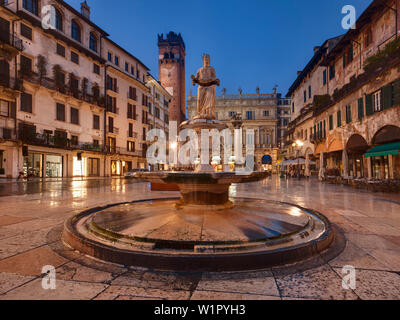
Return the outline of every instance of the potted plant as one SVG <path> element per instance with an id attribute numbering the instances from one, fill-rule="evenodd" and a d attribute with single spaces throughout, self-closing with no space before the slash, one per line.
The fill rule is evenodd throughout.
<path id="1" fill-rule="evenodd" d="M 55 86 L 56 89 L 63 93 L 65 93 L 65 75 L 61 66 L 57 64 L 53 66 L 53 78 Z"/>
<path id="2" fill-rule="evenodd" d="M 88 82 L 90 81 L 86 78 L 83 78 L 82 82 L 81 86 L 82 84 L 82 97 L 85 101 L 86 99 L 87 92 L 88 86 Z"/>
<path id="3" fill-rule="evenodd" d="M 42 84 L 43 79 L 47 76 L 47 64 L 48 66 L 47 60 L 43 55 L 39 55 L 37 59 L 37 63 L 36 65 L 38 72 L 38 76 L 39 84 Z"/>

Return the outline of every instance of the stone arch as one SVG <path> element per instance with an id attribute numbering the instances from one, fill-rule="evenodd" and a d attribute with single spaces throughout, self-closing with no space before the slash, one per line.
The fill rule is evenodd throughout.
<path id="1" fill-rule="evenodd" d="M 346 148 L 347 152 L 352 153 L 363 153 L 367 151 L 369 147 L 369 146 L 365 138 L 358 134 L 353 134 L 348 140 L 346 144 Z"/>
<path id="2" fill-rule="evenodd" d="M 372 145 L 379 145 L 393 142 L 398 141 L 400 141 L 400 127 L 399 127 L 395 125 L 387 125 L 377 130 L 372 139 L 371 142 Z"/>

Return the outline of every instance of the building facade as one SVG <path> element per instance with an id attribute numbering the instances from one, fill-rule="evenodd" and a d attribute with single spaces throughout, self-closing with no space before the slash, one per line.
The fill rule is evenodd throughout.
<path id="1" fill-rule="evenodd" d="M 398 26 L 400 21 L 399 8 L 400 1 L 386 1 L 374 0 L 357 20 L 356 27 L 341 37 L 334 39 L 334 43 L 330 47 L 328 41 L 324 45 L 328 50 L 318 50 L 304 71 L 300 73 L 288 94 L 292 99 L 293 116 L 286 139 L 286 145 L 290 146 L 297 138 L 306 142 L 301 150 L 297 150 L 302 157 L 311 157 L 317 160 L 317 170 L 322 174 L 333 176 L 386 179 L 400 179 L 400 173 L 400 43 Z"/>
<path id="2" fill-rule="evenodd" d="M 90 20 L 90 9 L 86 2 L 81 3 L 81 13 L 74 9 L 64 1 L 46 0 L 3 1 L 0 7 L 1 49 L 0 53 L 1 79 L 0 88 L 1 109 L 0 124 L 2 136 L 0 143 L 0 154 L 1 158 L 0 177 L 17 178 L 22 171 L 26 177 L 50 178 L 73 177 L 119 176 L 133 169 L 146 167 L 146 135 L 150 127 L 148 112 L 152 94 L 148 84 L 148 69 L 140 60 L 111 40 L 107 33 Z M 51 14 L 50 26 L 43 25 L 42 20 L 47 8 Z"/>
<path id="3" fill-rule="evenodd" d="M 235 115 L 241 117 L 242 122 L 243 135 L 247 129 L 253 129 L 255 133 L 255 164 L 258 169 L 264 168 L 275 171 L 279 154 L 279 150 L 278 146 L 283 133 L 286 129 L 287 124 L 290 117 L 290 99 L 284 98 L 274 90 L 273 94 L 261 94 L 257 88 L 257 94 L 243 94 L 241 90 L 238 95 L 230 95 L 224 94 L 216 96 L 216 116 L 217 120 L 224 121 L 233 131 L 232 119 Z M 193 119 L 197 114 L 197 96 L 193 96 L 191 92 L 187 102 L 189 119 Z"/>
<path id="4" fill-rule="evenodd" d="M 159 129 L 164 131 L 165 135 L 167 141 L 169 141 L 169 113 L 170 115 L 169 105 L 173 98 L 157 79 L 155 79 L 152 75 L 148 74 L 147 79 L 147 85 L 151 93 L 149 107 L 149 120 L 150 130 L 155 129 Z M 168 163 L 160 163 L 153 166 L 153 170 L 168 170 L 169 168 Z"/>

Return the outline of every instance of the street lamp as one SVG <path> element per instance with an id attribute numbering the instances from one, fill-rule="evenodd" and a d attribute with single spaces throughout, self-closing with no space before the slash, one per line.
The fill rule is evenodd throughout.
<path id="1" fill-rule="evenodd" d="M 304 143 L 304 142 L 300 140 L 295 140 L 297 141 L 292 144 L 292 145 L 295 149 L 296 147 L 296 155 L 298 159 L 298 178 L 300 181 L 300 163 L 299 152 L 302 147 L 303 147 Z"/>

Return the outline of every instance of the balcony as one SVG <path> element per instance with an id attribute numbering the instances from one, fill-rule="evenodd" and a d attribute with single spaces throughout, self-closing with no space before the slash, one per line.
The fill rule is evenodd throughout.
<path id="1" fill-rule="evenodd" d="M 2 48 L 5 52 L 5 54 L 9 57 L 14 57 L 19 53 L 17 52 L 23 51 L 24 47 L 23 46 L 23 41 L 12 33 L 0 33 L 0 48 Z"/>
<path id="2" fill-rule="evenodd" d="M 16 139 L 15 130 L 10 128 L 1 128 L 0 126 L 0 139 L 8 140 L 12 140 Z"/>
<path id="3" fill-rule="evenodd" d="M 119 108 L 118 108 L 114 106 L 107 106 L 106 108 L 107 112 L 113 113 L 115 114 L 119 114 Z"/>
<path id="4" fill-rule="evenodd" d="M 125 148 L 112 146 L 106 146 L 106 148 L 105 148 L 107 153 L 125 155 L 130 156 L 143 157 L 143 152 L 144 151 L 140 150 L 131 151 Z"/>
<path id="5" fill-rule="evenodd" d="M 9 77 L 4 75 L 0 75 L 0 86 L 4 87 L 5 88 L 17 91 L 23 91 L 23 83 L 22 79 L 18 78 Z"/>
<path id="6" fill-rule="evenodd" d="M 138 134 L 136 132 L 132 132 L 128 130 L 127 133 L 127 137 L 132 138 L 137 138 Z"/>
<path id="7" fill-rule="evenodd" d="M 108 134 L 109 133 L 118 135 L 119 133 L 119 128 L 107 126 L 106 129 Z"/>
<path id="8" fill-rule="evenodd" d="M 74 144 L 73 149 L 85 151 L 98 152 L 103 152 L 105 151 L 103 146 L 99 144 L 89 143 L 81 143 L 77 145 L 75 145 Z"/>
<path id="9" fill-rule="evenodd" d="M 137 95 L 130 94 L 128 91 L 127 98 L 134 101 L 137 101 Z"/>
<path id="10" fill-rule="evenodd" d="M 87 93 L 75 88 L 68 88 L 68 86 L 63 84 L 56 84 L 53 79 L 45 77 L 46 78 L 40 79 L 36 73 L 32 72 L 25 73 L 20 70 L 21 77 L 15 82 L 16 80 L 13 82 L 18 84 L 18 85 L 16 90 L 22 91 L 23 86 L 22 85 L 24 80 L 31 83 L 42 86 L 50 90 L 54 90 L 62 94 L 66 95 L 71 96 L 78 100 L 84 101 L 90 104 L 96 105 L 100 107 L 105 107 L 105 97 L 101 95 L 97 94 L 91 94 Z"/>
<path id="11" fill-rule="evenodd" d="M 29 132 L 26 130 L 20 129 L 18 134 L 19 138 L 22 142 L 27 144 L 40 146 L 53 147 L 65 149 L 71 149 L 71 141 L 65 137 L 58 135 L 42 134 L 34 132 Z"/>

